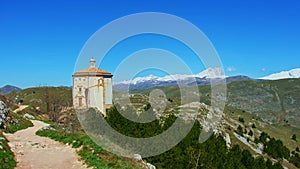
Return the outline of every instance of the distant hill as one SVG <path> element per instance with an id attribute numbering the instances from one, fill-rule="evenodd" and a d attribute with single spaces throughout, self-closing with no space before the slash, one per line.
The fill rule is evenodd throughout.
<path id="1" fill-rule="evenodd" d="M 22 89 L 15 86 L 9 85 L 7 85 L 1 88 L 0 89 L 0 94 L 5 95 L 15 91 L 23 90 Z"/>
<path id="2" fill-rule="evenodd" d="M 72 106 L 72 89 L 64 87 L 37 87 L 35 88 L 28 88 L 23 90 L 15 91 L 5 96 L 9 97 L 8 98 L 16 103 L 20 100 L 22 100 L 24 105 L 30 105 L 36 107 L 40 107 L 41 112 L 47 112 L 47 109 L 56 109 L 56 107 L 60 106 L 69 107 L 67 106 Z"/>

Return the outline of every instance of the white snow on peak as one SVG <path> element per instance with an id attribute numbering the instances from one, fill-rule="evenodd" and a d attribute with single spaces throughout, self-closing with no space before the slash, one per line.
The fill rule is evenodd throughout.
<path id="1" fill-rule="evenodd" d="M 259 79 L 270 80 L 286 79 L 289 78 L 300 78 L 300 68 L 295 68 L 297 69 L 293 69 L 289 71 L 284 71 L 277 73 L 272 74 L 261 78 Z"/>
<path id="2" fill-rule="evenodd" d="M 203 71 L 198 74 L 198 77 L 202 78 L 206 77 L 204 78 L 220 78 L 224 77 L 223 78 L 225 77 L 222 68 L 209 68 Z"/>
<path id="3" fill-rule="evenodd" d="M 159 78 L 160 77 L 158 77 L 154 75 L 148 75 L 150 76 L 142 77 L 137 77 L 132 80 L 127 80 L 119 82 L 116 83 L 119 84 L 121 83 L 124 84 L 135 84 L 140 83 L 146 81 L 155 80 Z"/>
<path id="4" fill-rule="evenodd" d="M 137 77 L 132 80 L 127 80 L 115 83 L 116 84 L 135 84 L 148 81 L 153 81 L 164 82 L 171 81 L 186 80 L 192 78 L 225 78 L 222 68 L 209 68 L 197 74 L 189 74 L 191 75 L 184 74 L 180 74 L 168 75 L 163 77 L 159 77 L 154 75 L 150 75 L 145 77 Z"/>

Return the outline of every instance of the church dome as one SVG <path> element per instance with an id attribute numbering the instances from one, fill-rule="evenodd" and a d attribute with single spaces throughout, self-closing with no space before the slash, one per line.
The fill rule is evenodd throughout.
<path id="1" fill-rule="evenodd" d="M 96 62 L 93 58 L 91 59 L 90 60 L 90 67 L 79 71 L 74 74 L 74 76 L 102 76 L 111 77 L 114 76 L 110 73 L 106 71 L 99 68 L 95 67 L 95 62 Z"/>

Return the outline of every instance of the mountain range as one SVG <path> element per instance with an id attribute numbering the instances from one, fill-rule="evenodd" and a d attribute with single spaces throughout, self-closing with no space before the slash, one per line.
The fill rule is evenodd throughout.
<path id="1" fill-rule="evenodd" d="M 259 79 L 272 80 L 286 79 L 291 78 L 300 78 L 300 68 L 295 68 L 297 69 L 293 69 L 288 71 L 284 71 L 277 73 L 272 74 L 261 78 Z"/>
<path id="2" fill-rule="evenodd" d="M 225 79 L 227 83 L 238 81 L 242 81 L 251 80 L 255 81 L 274 80 L 285 79 L 296 78 L 300 78 L 300 68 L 296 68 L 288 71 L 284 71 L 256 79 L 241 75 L 237 76 L 225 76 L 221 68 L 209 68 L 197 74 L 193 74 L 189 75 L 185 74 L 179 74 L 169 75 L 162 77 L 151 75 L 144 77 L 138 77 L 132 80 L 127 80 L 119 82 L 114 83 L 113 88 L 117 91 L 123 91 L 129 89 L 127 88 L 134 89 L 143 89 L 155 87 L 173 86 L 182 85 L 190 86 L 195 85 L 206 85 L 211 84 L 211 80 Z M 12 92 L 22 90 L 21 88 L 15 86 L 9 85 L 0 88 L 0 94 L 6 95 Z M 67 88 L 72 88 L 72 86 L 60 86 Z"/>
<path id="3" fill-rule="evenodd" d="M 233 76 L 229 77 L 224 75 L 221 68 L 209 68 L 197 74 L 193 74 L 189 75 L 183 74 L 167 75 L 169 76 L 160 77 L 152 75 L 144 77 L 138 77 L 132 80 L 121 81 L 114 84 L 114 90 L 119 91 L 123 91 L 129 89 L 127 88 L 134 89 L 144 89 L 154 87 L 172 86 L 181 85 L 189 86 L 196 85 L 206 85 L 210 84 L 212 80 L 218 81 L 219 80 L 225 79 L 227 83 L 235 81 L 239 81 L 252 80 L 257 81 L 270 80 L 274 80 L 292 78 L 300 78 L 300 68 L 296 69 L 293 69 L 289 71 L 285 71 L 278 73 L 272 74 L 268 76 L 257 79 L 255 79 L 245 76 L 239 75 L 241 76 Z"/>

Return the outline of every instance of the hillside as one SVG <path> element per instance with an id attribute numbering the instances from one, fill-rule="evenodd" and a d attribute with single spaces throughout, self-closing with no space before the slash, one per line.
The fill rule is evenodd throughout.
<path id="1" fill-rule="evenodd" d="M 228 83 L 227 88 L 227 105 L 239 109 L 246 111 L 253 115 L 253 117 L 258 118 L 262 120 L 271 124 L 286 124 L 290 125 L 294 127 L 300 128 L 300 94 L 300 79 L 281 79 L 283 80 L 263 81 L 255 81 L 251 80 L 239 81 L 235 81 Z M 200 101 L 210 105 L 210 85 L 199 85 L 200 97 Z M 175 86 L 169 87 L 155 87 L 164 91 L 168 98 L 180 98 L 180 92 L 179 87 Z M 130 92 L 135 93 L 148 94 L 153 89 L 149 89 L 139 90 L 133 90 Z"/>
<path id="2" fill-rule="evenodd" d="M 234 107 L 247 111 L 251 113 L 255 116 L 262 119 L 262 120 L 271 124 L 273 123 L 278 124 L 288 124 L 295 127 L 300 128 L 300 102 L 299 104 L 300 96 L 300 79 L 283 79 L 281 80 L 258 82 L 253 81 L 233 82 L 228 85 L 228 99 L 227 104 Z"/>
<path id="3" fill-rule="evenodd" d="M 33 106 L 33 107 L 38 108 L 39 111 L 43 113 L 51 111 L 58 108 L 59 107 L 68 107 L 72 106 L 72 89 L 63 87 L 38 87 L 36 88 L 29 88 L 22 90 L 13 92 L 7 95 L 6 96 L 15 103 L 22 102 L 22 104 Z"/>
<path id="4" fill-rule="evenodd" d="M 288 150 L 294 154 L 299 150 L 300 144 L 299 140 L 295 141 L 291 137 L 299 138 L 300 128 L 296 128 L 292 125 L 287 120 L 281 119 L 281 121 L 271 122 L 272 120 L 267 118 L 273 114 L 268 113 L 268 107 L 263 107 L 265 105 L 259 105 L 262 107 L 248 105 L 246 104 L 252 104 L 253 99 L 257 99 L 262 104 L 267 104 L 269 101 L 269 97 L 264 97 L 269 88 L 277 88 L 278 97 L 287 96 L 294 98 L 294 95 L 290 95 L 288 94 L 296 91 L 290 91 L 283 87 L 286 85 L 295 85 L 299 84 L 298 79 L 289 79 L 291 80 L 270 81 L 260 82 L 246 81 L 241 84 L 231 83 L 228 86 L 229 99 L 234 100 L 234 104 L 228 101 L 223 115 L 223 119 L 216 135 L 222 135 L 227 142 L 228 139 L 231 146 L 238 145 L 243 149 L 249 150 L 253 154 L 259 156 L 262 154 L 263 150 L 259 148 L 259 142 L 262 133 L 269 133 L 268 139 L 273 140 L 269 143 L 265 142 L 268 147 L 272 144 L 273 149 L 266 149 L 265 151 L 269 153 L 272 158 L 278 156 L 272 152 L 277 151 L 282 151 L 277 149 L 282 149 L 287 159 L 289 158 Z M 163 114 L 174 114 L 175 116 L 187 118 L 194 116 L 186 111 L 181 116 L 176 112 L 177 108 L 180 104 L 180 94 L 179 87 L 157 87 L 162 90 L 163 90 L 166 95 L 167 100 L 167 105 L 164 113 L 159 115 L 158 117 L 167 117 Z M 149 92 L 155 88 L 150 89 L 140 90 L 133 90 L 130 96 L 130 100 L 132 104 L 137 110 L 137 112 L 142 112 L 147 108 Z M 210 86 L 199 86 L 201 93 L 201 101 L 209 104 Z M 205 128 L 205 123 L 201 120 L 203 112 L 199 115 L 196 116 L 203 128 Z M 286 167 L 291 168 L 295 168 L 294 166 L 288 163 L 281 163 Z M 118 93 L 117 100 L 121 102 L 122 98 L 122 94 Z M 254 110 L 258 109 L 261 111 L 259 113 L 247 111 L 252 109 Z M 291 157 L 290 160 L 299 159 L 297 153 L 295 156 Z M 258 95 L 256 90 L 260 91 L 262 95 Z M 204 111 L 200 107 L 199 112 Z M 187 110 L 194 106 L 191 105 Z M 267 85 L 271 85 L 267 88 L 265 86 Z M 292 106 L 298 106 L 293 104 L 292 104 Z M 158 160 L 160 158 L 154 158 Z M 259 109 L 260 108 L 266 108 L 264 109 Z M 296 164 L 295 160 L 293 163 Z"/>

